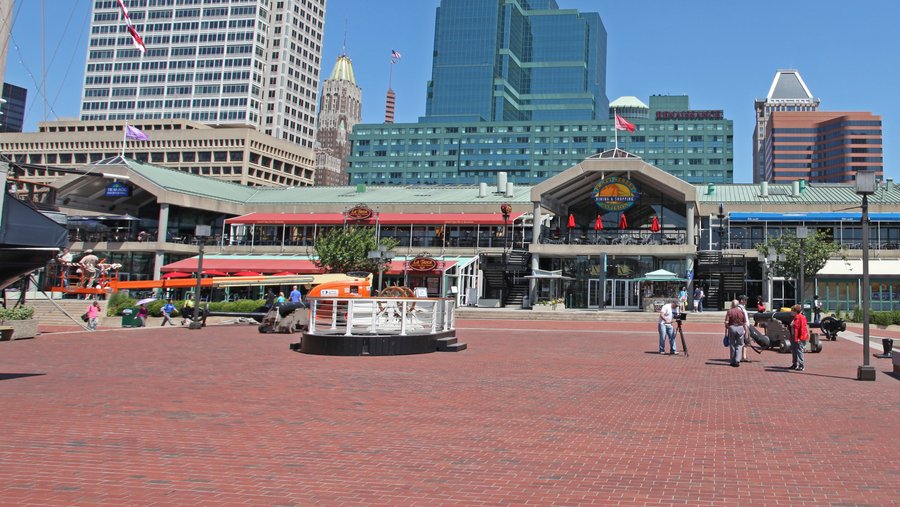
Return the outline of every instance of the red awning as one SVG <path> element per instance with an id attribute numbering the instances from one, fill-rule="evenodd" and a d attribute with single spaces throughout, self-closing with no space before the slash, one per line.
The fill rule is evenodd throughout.
<path id="1" fill-rule="evenodd" d="M 325 271 L 315 266 L 311 260 L 302 259 L 242 258 L 233 259 L 204 257 L 204 267 L 229 272 L 234 276 L 248 276 L 239 274 L 241 272 L 252 272 L 256 275 L 261 274 L 271 276 L 277 275 L 282 276 L 284 272 L 303 274 L 321 274 Z M 166 273 L 161 278 L 171 277 L 168 272 L 182 272 L 182 276 L 190 276 L 196 271 L 197 263 L 197 258 L 188 258 L 164 266 L 160 269 Z M 403 274 L 405 261 L 393 260 L 386 274 Z M 439 273 L 453 266 L 457 261 L 442 261 L 437 259 L 437 269 L 431 272 L 420 272 L 423 273 Z M 408 274 L 417 272 L 407 269 Z"/>
<path id="2" fill-rule="evenodd" d="M 375 215 L 365 220 L 355 220 L 347 219 L 343 213 L 310 213 L 306 214 L 284 213 L 251 213 L 242 216 L 226 219 L 225 223 L 231 225 L 331 225 L 338 225 L 358 223 L 364 225 L 375 225 L 376 221 Z M 377 222 L 382 225 L 504 225 L 503 215 L 499 213 L 483 213 L 479 214 L 465 213 L 421 214 L 393 213 L 380 213 L 377 217 Z M 509 218 L 510 223 L 521 217 L 525 213 L 512 213 Z"/>

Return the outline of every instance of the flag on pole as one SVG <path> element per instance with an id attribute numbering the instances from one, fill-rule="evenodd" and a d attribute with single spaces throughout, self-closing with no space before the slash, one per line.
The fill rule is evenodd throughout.
<path id="1" fill-rule="evenodd" d="M 399 62 L 399 61 L 402 57 L 400 53 L 395 50 L 391 50 L 391 56 L 390 58 L 391 64 L 395 64 Z"/>
<path id="2" fill-rule="evenodd" d="M 635 125 L 629 122 L 622 117 L 616 113 L 615 116 L 615 130 L 626 130 L 629 132 L 635 132 Z"/>
<path id="3" fill-rule="evenodd" d="M 149 141 L 149 136 L 145 133 L 139 129 L 130 125 L 126 125 L 125 135 L 126 139 L 134 140 L 139 141 Z"/>
<path id="4" fill-rule="evenodd" d="M 125 5 L 123 0 L 117 0 L 119 6 L 126 24 L 126 28 L 132 39 L 132 42 L 136 49 L 140 51 L 142 55 L 146 52 L 146 47 L 143 40 L 136 30 L 130 18 L 127 7 Z"/>

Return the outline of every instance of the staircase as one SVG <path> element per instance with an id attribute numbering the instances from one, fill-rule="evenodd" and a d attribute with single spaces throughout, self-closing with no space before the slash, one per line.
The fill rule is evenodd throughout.
<path id="1" fill-rule="evenodd" d="M 437 351 L 442 352 L 457 352 L 465 350 L 467 348 L 467 344 L 462 342 L 458 342 L 454 332 L 454 336 L 448 336 L 437 339 Z"/>
<path id="2" fill-rule="evenodd" d="M 60 326 L 67 326 L 80 325 L 84 324 L 80 317 L 85 312 L 92 301 L 68 299 L 55 299 L 51 301 L 46 299 L 29 299 L 27 305 L 35 309 L 34 318 L 38 321 L 39 325 Z M 107 309 L 107 300 L 99 301 L 101 310 L 100 325 L 102 326 L 105 321 L 112 321 L 116 317 L 105 317 Z M 59 309 L 53 303 L 60 307 Z"/>
<path id="3" fill-rule="evenodd" d="M 510 286 L 504 301 L 504 306 L 509 307 L 522 307 L 525 298 L 528 297 L 529 289 L 529 284 L 526 282 L 518 282 Z"/>

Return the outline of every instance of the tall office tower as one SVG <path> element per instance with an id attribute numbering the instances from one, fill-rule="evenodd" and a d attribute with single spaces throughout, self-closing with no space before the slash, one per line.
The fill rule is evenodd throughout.
<path id="1" fill-rule="evenodd" d="M 94 1 L 80 117 L 84 120 L 113 120 L 181 118 L 212 124 L 248 124 L 269 135 L 311 149 L 314 141 L 322 39 L 326 0 L 211 0 L 125 0 L 132 21 L 147 45 L 143 55 L 133 46 L 116 1 Z"/>
<path id="2" fill-rule="evenodd" d="M 778 183 L 800 180 L 823 183 L 853 182 L 857 171 L 874 171 L 880 180 L 883 175 L 883 145 L 881 117 L 866 112 L 794 112 L 773 111 L 766 126 L 764 142 L 764 170 L 769 180 Z"/>
<path id="3" fill-rule="evenodd" d="M 23 127 L 27 96 L 27 89 L 12 85 L 8 83 L 4 83 L 2 89 L 2 96 L 3 102 L 0 106 L 0 132 L 23 132 Z"/>
<path id="4" fill-rule="evenodd" d="M 766 127 L 770 114 L 775 111 L 803 112 L 818 111 L 820 102 L 818 98 L 814 98 L 797 70 L 778 70 L 775 76 L 765 99 L 755 99 L 756 125 L 753 135 L 753 183 L 772 180 L 772 175 L 765 172 L 765 145 Z"/>
<path id="5" fill-rule="evenodd" d="M 394 90 L 389 88 L 386 94 L 385 107 L 385 111 L 384 124 L 394 124 L 395 114 L 396 96 Z"/>
<path id="6" fill-rule="evenodd" d="M 530 121 L 554 121 L 603 119 L 607 116 L 608 99 L 606 95 L 606 31 L 598 14 L 559 9 L 556 0 L 442 0 L 436 14 L 432 76 L 428 84 L 425 122 Z"/>
<path id="7" fill-rule="evenodd" d="M 4 82 L 7 57 L 7 52 L 9 45 L 9 40 L 12 28 L 14 0 L 0 0 L 0 82 Z"/>
<path id="8" fill-rule="evenodd" d="M 331 186 L 347 184 L 347 159 L 350 153 L 350 144 L 349 135 L 354 125 L 361 121 L 361 100 L 362 90 L 356 83 L 351 60 L 343 52 L 337 59 L 329 78 L 323 82 L 316 140 L 316 169 L 315 174 L 316 184 Z"/>

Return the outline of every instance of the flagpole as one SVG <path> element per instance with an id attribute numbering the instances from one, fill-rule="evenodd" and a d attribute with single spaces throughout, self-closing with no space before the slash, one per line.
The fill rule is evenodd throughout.
<path id="1" fill-rule="evenodd" d="M 128 125 L 127 120 L 126 118 L 123 128 L 123 136 L 122 143 L 121 158 L 123 158 L 124 160 L 127 140 L 127 133 Z"/>
<path id="2" fill-rule="evenodd" d="M 617 135 L 618 129 L 617 122 L 618 124 L 617 112 L 617 108 L 614 108 L 614 121 L 615 143 L 615 151 L 618 151 L 618 144 Z M 615 152 L 614 155 L 615 157 Z"/>

